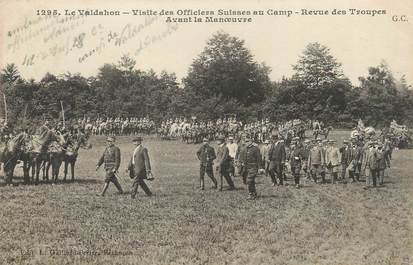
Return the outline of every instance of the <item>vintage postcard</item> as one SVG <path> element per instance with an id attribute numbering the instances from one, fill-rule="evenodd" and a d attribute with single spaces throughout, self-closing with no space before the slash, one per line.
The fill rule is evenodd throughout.
<path id="1" fill-rule="evenodd" d="M 293 0 L 212 1 L 176 0 L 18 0 L 12 1 L 0 0 L 0 264 L 348 264 L 413 264 L 412 200 L 413 156 L 413 2 L 407 0 L 315 1 Z"/>

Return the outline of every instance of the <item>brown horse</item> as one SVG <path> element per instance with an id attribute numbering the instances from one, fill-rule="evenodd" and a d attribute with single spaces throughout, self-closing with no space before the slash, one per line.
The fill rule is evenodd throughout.
<path id="1" fill-rule="evenodd" d="M 66 150 L 64 154 L 64 175 L 63 180 L 66 181 L 66 179 L 68 172 L 68 168 L 70 164 L 71 177 L 71 181 L 73 182 L 75 177 L 74 168 L 75 170 L 75 164 L 78 156 L 78 152 L 81 147 L 85 149 L 90 149 L 92 145 L 88 143 L 88 135 L 83 134 L 81 133 L 77 133 L 68 139 L 67 144 Z"/>

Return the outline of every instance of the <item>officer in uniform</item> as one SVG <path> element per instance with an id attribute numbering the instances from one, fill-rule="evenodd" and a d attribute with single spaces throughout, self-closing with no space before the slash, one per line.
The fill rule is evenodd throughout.
<path id="1" fill-rule="evenodd" d="M 300 175 L 302 166 L 304 159 L 305 153 L 304 155 L 304 150 L 300 142 L 296 142 L 296 143 L 291 145 L 291 150 L 289 160 L 290 160 L 291 172 L 294 177 L 295 186 L 296 188 L 300 188 Z"/>
<path id="2" fill-rule="evenodd" d="M 320 176 L 322 172 L 322 168 L 324 167 L 325 163 L 324 154 L 323 154 L 321 141 L 318 141 L 321 143 L 315 145 L 311 148 L 309 152 L 309 156 L 307 162 L 307 167 L 310 171 L 310 173 L 315 183 L 317 183 L 318 177 L 319 176 Z"/>
<path id="3" fill-rule="evenodd" d="M 217 181 L 214 176 L 213 171 L 213 161 L 216 157 L 214 148 L 209 145 L 209 142 L 207 138 L 203 138 L 203 144 L 197 152 L 197 156 L 200 161 L 200 189 L 204 191 L 204 179 L 205 173 L 210 177 L 214 184 L 214 187 L 216 190 L 217 186 Z"/>
<path id="4" fill-rule="evenodd" d="M 255 183 L 255 179 L 262 164 L 260 151 L 258 147 L 254 145 L 250 136 L 245 136 L 245 146 L 240 150 L 239 157 L 239 161 L 241 165 L 242 169 L 241 174 L 246 181 L 248 189 L 248 200 L 252 200 L 256 199 L 257 195 Z"/>
<path id="5" fill-rule="evenodd" d="M 107 137 L 107 146 L 101 157 L 98 162 L 96 168 L 96 172 L 104 162 L 104 168 L 106 173 L 105 176 L 105 184 L 102 192 L 99 196 L 104 196 L 105 193 L 109 186 L 110 182 L 114 183 L 120 194 L 124 193 L 121 186 L 115 174 L 118 170 L 120 165 L 121 159 L 121 155 L 120 150 L 114 143 L 115 140 L 114 137 Z"/>

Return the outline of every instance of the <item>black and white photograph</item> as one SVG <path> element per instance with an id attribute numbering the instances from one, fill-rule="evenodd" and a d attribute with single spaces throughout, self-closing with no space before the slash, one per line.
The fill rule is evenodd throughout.
<path id="1" fill-rule="evenodd" d="M 139 0 L 0 0 L 0 264 L 187 264 L 356 265 L 413 265 L 413 2 L 409 0 L 313 0 L 253 0 L 249 1 Z"/>

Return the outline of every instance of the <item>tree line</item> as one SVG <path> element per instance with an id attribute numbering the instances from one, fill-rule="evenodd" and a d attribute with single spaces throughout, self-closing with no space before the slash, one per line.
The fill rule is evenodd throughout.
<path id="1" fill-rule="evenodd" d="M 60 119 L 63 107 L 66 120 L 83 116 L 96 117 L 100 116 L 149 117 L 156 121 L 179 116 L 195 116 L 202 119 L 215 119 L 226 114 L 236 114 L 239 119 L 250 121 L 265 118 L 275 121 L 283 121 L 297 118 L 304 119 L 317 119 L 334 126 L 346 128 L 353 127 L 360 117 L 367 124 L 375 127 L 386 126 L 392 120 L 409 125 L 413 125 L 413 91 L 404 78 L 396 79 L 388 66 L 384 61 L 378 66 L 371 66 L 366 73 L 360 76 L 360 85 L 354 86 L 342 72 L 341 65 L 331 53 L 329 48 L 319 43 L 309 43 L 293 68 L 294 74 L 279 81 L 272 81 L 269 77 L 271 70 L 265 63 L 259 63 L 245 46 L 245 41 L 224 32 L 217 32 L 208 40 L 204 49 L 193 61 L 186 76 L 180 83 L 174 73 L 137 70 L 135 59 L 125 55 L 115 64 L 106 64 L 99 68 L 96 76 L 86 77 L 79 74 L 67 73 L 56 76 L 48 73 L 39 81 L 23 79 L 14 64 L 8 64 L 1 72 L 1 88 L 6 98 L 9 122 L 20 124 L 36 123 L 47 117 Z"/>

